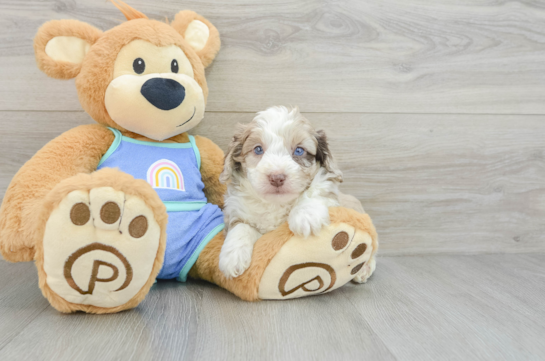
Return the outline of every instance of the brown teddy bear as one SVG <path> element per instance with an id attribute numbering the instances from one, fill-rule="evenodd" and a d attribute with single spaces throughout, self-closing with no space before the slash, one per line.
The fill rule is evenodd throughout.
<path id="1" fill-rule="evenodd" d="M 323 293 L 336 289 L 367 270 L 357 281 L 364 282 L 374 269 L 374 255 L 377 250 L 377 235 L 368 215 L 346 208 L 330 208 L 331 224 L 318 235 L 305 239 L 294 235 L 285 224 L 264 236 L 256 243 L 250 268 L 238 278 L 226 279 L 218 267 L 218 258 L 224 240 L 222 208 L 225 188 L 218 180 L 223 167 L 223 152 L 210 139 L 186 134 L 203 119 L 208 90 L 204 70 L 213 60 L 220 48 L 219 32 L 208 20 L 191 11 L 181 11 L 170 24 L 149 19 L 143 14 L 121 2 L 116 5 L 129 20 L 106 32 L 75 20 L 52 20 L 39 28 L 34 45 L 38 67 L 49 76 L 60 79 L 76 78 L 76 85 L 81 105 L 98 124 L 77 127 L 49 142 L 18 171 L 6 192 L 0 211 L 0 248 L 4 259 L 15 262 L 36 260 L 40 288 L 53 307 L 63 312 L 111 313 L 138 306 L 157 278 L 186 280 L 187 276 L 212 282 L 246 300 L 285 299 Z"/>

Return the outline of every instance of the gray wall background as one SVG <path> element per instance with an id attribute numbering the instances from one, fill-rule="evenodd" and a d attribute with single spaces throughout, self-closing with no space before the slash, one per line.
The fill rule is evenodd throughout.
<path id="1" fill-rule="evenodd" d="M 512 253 L 544 252 L 545 241 L 545 3 L 537 1 L 470 0 L 464 1 L 317 1 L 154 1 L 130 0 L 131 5 L 155 19 L 172 18 L 180 9 L 192 9 L 208 17 L 219 29 L 224 47 L 207 73 L 210 95 L 205 119 L 193 133 L 208 136 L 225 150 L 236 123 L 250 121 L 255 112 L 272 105 L 298 105 L 309 119 L 329 134 L 332 148 L 346 177 L 342 190 L 358 197 L 372 217 L 381 236 L 381 255 Z M 125 20 L 115 6 L 103 1 L 26 1 L 2 0 L 0 4 L 0 198 L 16 171 L 44 144 L 67 129 L 94 121 L 81 110 L 73 81 L 50 80 L 36 68 L 31 41 L 39 25 L 50 19 L 75 18 L 106 30 Z"/>

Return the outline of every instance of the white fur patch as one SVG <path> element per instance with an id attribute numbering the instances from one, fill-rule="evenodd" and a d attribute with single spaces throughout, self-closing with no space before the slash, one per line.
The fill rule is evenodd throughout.
<path id="1" fill-rule="evenodd" d="M 329 216 L 328 207 L 321 201 L 314 199 L 310 199 L 303 202 L 299 202 L 291 211 L 288 220 L 290 229 L 294 234 L 306 237 L 310 236 L 312 234 L 317 235 L 323 226 L 329 225 Z"/>
<path id="2" fill-rule="evenodd" d="M 252 227 L 245 224 L 239 224 L 230 230 L 223 244 L 220 256 L 219 268 L 227 278 L 236 277 L 240 276 L 249 267 L 251 262 L 254 244 L 262 235 Z"/>
<path id="3" fill-rule="evenodd" d="M 252 123 L 248 124 L 247 133 L 257 133 L 257 137 L 247 136 L 251 139 L 260 139 L 259 145 L 265 150 L 258 160 L 253 153 L 253 144 L 249 146 L 248 154 L 243 155 L 242 171 L 232 172 L 226 195 L 224 211 L 227 223 L 241 221 L 252 226 L 262 233 L 271 232 L 290 217 L 290 225 L 296 233 L 306 235 L 318 232 L 320 227 L 329 223 L 327 207 L 338 206 L 338 183 L 325 168 L 313 160 L 307 164 L 295 161 L 293 153 L 297 147 L 304 147 L 305 151 L 314 156 L 317 151 L 317 145 L 310 122 L 302 117 L 296 109 L 290 111 L 283 107 L 272 107 L 258 114 Z M 285 174 L 285 181 L 280 190 L 270 184 L 269 177 L 275 174 Z M 296 214 L 307 211 L 313 215 Z M 308 232 L 302 231 L 309 228 Z"/>

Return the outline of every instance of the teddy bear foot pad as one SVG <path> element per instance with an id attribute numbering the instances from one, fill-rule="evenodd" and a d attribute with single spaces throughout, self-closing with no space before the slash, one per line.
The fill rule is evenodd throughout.
<path id="1" fill-rule="evenodd" d="M 109 308 L 120 306 L 132 299 L 145 285 L 151 274 L 159 245 L 161 230 L 159 224 L 155 221 L 153 212 L 139 197 L 127 195 L 110 187 L 100 187 L 86 191 L 78 190 L 70 192 L 51 214 L 46 224 L 43 242 L 43 268 L 47 275 L 46 280 L 47 285 L 53 292 L 70 303 Z"/>
<path id="2" fill-rule="evenodd" d="M 295 236 L 283 246 L 271 261 L 264 273 L 260 283 L 259 292 L 259 299 L 287 299 L 325 293 L 332 291 L 352 280 L 358 282 L 363 278 L 367 279 L 374 270 L 373 241 L 369 233 L 359 230 L 346 223 L 340 223 L 324 228 L 319 236 L 313 236 L 306 238 Z M 372 268 L 367 264 L 373 264 Z"/>

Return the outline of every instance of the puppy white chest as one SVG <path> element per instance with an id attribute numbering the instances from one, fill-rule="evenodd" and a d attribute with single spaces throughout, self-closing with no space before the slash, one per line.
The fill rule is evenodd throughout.
<path id="1" fill-rule="evenodd" d="M 255 209 L 250 219 L 246 219 L 246 222 L 258 230 L 262 234 L 275 230 L 279 226 L 287 220 L 292 207 L 291 206 L 270 204 L 263 203 L 261 209 Z"/>

